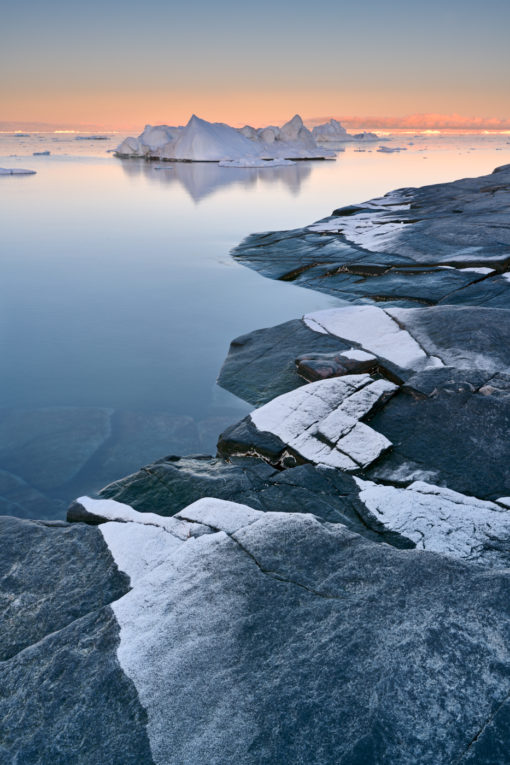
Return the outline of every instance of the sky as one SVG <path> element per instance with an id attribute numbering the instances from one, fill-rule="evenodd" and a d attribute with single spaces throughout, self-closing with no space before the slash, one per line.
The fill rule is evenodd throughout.
<path id="1" fill-rule="evenodd" d="M 298 111 L 305 119 L 334 116 L 351 118 L 354 125 L 381 119 L 396 125 L 413 114 L 431 126 L 455 114 L 457 122 L 510 126 L 510 44 L 510 2 L 506 0 L 407 0 L 348 2 L 341 0 L 257 0 L 256 4 L 230 0 L 189 0 L 180 4 L 170 0 L 86 0 L 26 0 L 2 6 L 2 44 L 0 48 L 0 122 L 40 121 L 53 124 L 100 125 L 121 130 L 143 127 L 146 123 L 184 124 L 193 112 L 206 119 L 240 124 L 280 123 Z"/>

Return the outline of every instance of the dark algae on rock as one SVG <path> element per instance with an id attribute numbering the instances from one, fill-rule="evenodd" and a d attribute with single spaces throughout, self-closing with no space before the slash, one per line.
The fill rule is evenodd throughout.
<path id="1" fill-rule="evenodd" d="M 22 518 L 0 517 L 4 553 L 1 560 L 0 762 L 15 765 L 111 763 L 117 765 L 501 765 L 510 761 L 510 346 L 510 165 L 486 177 L 393 192 L 377 200 L 337 210 L 324 220 L 297 230 L 251 235 L 233 251 L 235 258 L 261 273 L 344 298 L 342 307 L 316 312 L 233 340 L 218 383 L 253 406 L 253 411 L 219 435 L 217 454 L 176 457 L 168 454 L 103 487 L 97 498 L 79 497 L 69 507 L 66 522 L 24 520 L 39 508 L 45 513 L 45 478 L 36 463 L 23 467 L 31 452 L 13 423 L 3 422 L 15 442 L 10 473 L 0 476 L 4 506 Z M 108 430 L 112 413 L 95 409 L 96 428 L 82 422 L 83 450 L 65 456 L 59 481 L 73 480 L 99 445 L 117 459 Z M 187 424 L 179 422 L 171 433 L 187 433 Z"/>

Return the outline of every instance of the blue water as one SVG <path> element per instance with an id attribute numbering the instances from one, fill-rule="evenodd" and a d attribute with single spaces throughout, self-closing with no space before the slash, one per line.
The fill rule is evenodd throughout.
<path id="1" fill-rule="evenodd" d="M 28 167 L 38 172 L 32 177 L 0 177 L 2 279 L 0 287 L 0 351 L 2 359 L 0 437 L 0 495 L 7 498 L 0 512 L 17 513 L 28 492 L 41 495 L 41 505 L 33 504 L 23 514 L 30 516 L 37 509 L 48 517 L 62 517 L 67 503 L 79 492 L 94 492 L 104 484 L 166 453 L 214 453 L 218 432 L 250 410 L 248 405 L 216 386 L 216 379 L 233 337 L 300 316 L 305 312 L 338 305 L 340 301 L 289 284 L 268 280 L 231 260 L 228 251 L 250 232 L 297 227 L 329 214 L 336 206 L 362 201 L 394 188 L 482 174 L 510 160 L 508 136 L 447 139 L 414 138 L 407 152 L 389 155 L 347 149 L 335 162 L 312 162 L 264 170 L 221 168 L 214 164 L 178 164 L 166 166 L 136 160 L 120 161 L 105 151 L 117 142 L 75 142 L 42 135 L 18 140 L 0 135 L 0 167 Z M 53 151 L 50 157 L 31 156 L 47 147 Z M 95 417 L 104 418 L 96 434 Z"/>

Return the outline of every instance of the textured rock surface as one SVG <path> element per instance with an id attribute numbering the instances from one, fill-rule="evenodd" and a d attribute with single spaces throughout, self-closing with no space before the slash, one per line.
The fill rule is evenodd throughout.
<path id="1" fill-rule="evenodd" d="M 338 209 L 328 218 L 301 229 L 250 235 L 234 251 L 234 258 L 272 278 L 287 280 L 355 302 L 384 302 L 409 307 L 441 303 L 508 307 L 508 285 L 503 275 L 510 265 L 510 228 L 508 222 L 508 208 L 510 204 L 510 164 L 487 176 L 415 189 L 402 189 L 362 204 Z"/>
<path id="2" fill-rule="evenodd" d="M 120 629 L 117 655 L 126 688 L 134 688 L 146 711 L 146 726 L 140 726 L 119 686 L 110 686 L 112 698 L 100 695 L 110 677 L 111 646 L 104 632 L 104 611 L 80 620 L 80 635 L 67 635 L 66 649 L 54 643 L 62 633 L 50 636 L 44 657 L 50 673 L 58 660 L 66 670 L 57 687 L 72 694 L 84 667 L 95 695 L 94 704 L 83 698 L 91 726 L 100 726 L 89 739 L 95 753 L 75 756 L 75 762 L 244 763 L 302 762 L 359 765 L 366 763 L 398 763 L 504 762 L 510 688 L 510 611 L 508 603 L 509 572 L 490 571 L 441 555 L 374 544 L 336 524 L 326 523 L 310 515 L 258 512 L 244 506 L 203 499 L 156 526 L 144 516 L 104 523 L 93 531 L 103 536 L 120 569 L 130 577 L 131 588 L 111 605 Z M 27 718 L 15 703 L 20 686 L 43 683 L 28 655 L 23 665 L 8 663 L 8 707 L 20 710 L 19 732 L 27 730 Z M 101 731 L 115 731 L 128 719 L 131 739 L 124 742 L 131 759 L 119 760 L 110 735 L 99 740 Z M 25 762 L 49 762 L 56 746 L 52 739 L 41 740 L 35 732 L 39 758 Z M 58 740 L 61 762 L 75 750 L 65 730 Z M 82 649 L 79 664 L 73 663 L 72 652 Z M 97 513 L 111 512 L 99 500 Z M 93 653 L 87 648 L 97 640 Z"/>
<path id="3" fill-rule="evenodd" d="M 508 435 L 510 424 L 510 377 L 509 364 L 510 312 L 506 310 L 450 306 L 421 309 L 386 309 L 362 306 L 334 309 L 304 316 L 308 329 L 314 327 L 319 343 L 336 338 L 343 344 L 355 343 L 361 352 L 376 359 L 376 373 L 401 383 L 399 389 L 384 405 L 363 414 L 362 421 L 391 442 L 371 466 L 367 460 L 355 460 L 372 480 L 390 481 L 402 485 L 418 479 L 430 481 L 476 497 L 495 499 L 510 492 L 510 449 Z M 274 423 L 265 417 L 266 407 L 258 413 L 230 428 L 220 437 L 219 448 L 224 455 L 256 453 L 274 464 L 284 465 L 289 445 L 305 459 L 320 463 L 321 457 L 295 448 L 294 440 L 299 433 L 286 437 L 274 415 Z M 261 386 L 269 391 L 273 379 L 279 380 L 275 395 L 281 388 L 278 353 L 269 352 L 259 357 L 257 373 Z M 231 368 L 229 382 L 233 391 L 242 395 L 242 386 L 236 382 L 242 375 L 241 369 L 227 359 L 224 368 Z M 359 453 L 367 444 L 368 431 L 360 432 L 355 445 Z M 292 394 L 302 400 L 314 386 L 307 386 Z M 331 377 L 351 371 L 330 365 Z M 291 391 L 301 383 L 287 375 L 286 383 Z M 283 324 L 283 331 L 290 345 L 293 328 Z M 297 353 L 301 348 L 299 336 L 295 346 L 298 371 L 302 363 Z M 258 349 L 265 342 L 260 336 L 252 340 Z M 271 331 L 273 344 L 278 335 L 278 326 Z M 337 465 L 344 470 L 350 465 Z M 328 369 L 322 366 L 324 377 Z"/>
<path id="4" fill-rule="evenodd" d="M 125 503 L 144 513 L 154 512 L 164 516 L 174 515 L 188 505 L 205 496 L 247 504 L 254 509 L 266 512 L 277 508 L 279 512 L 311 513 L 329 522 L 342 523 L 352 530 L 375 541 L 386 541 L 398 547 L 412 546 L 413 542 L 378 526 L 372 531 L 363 520 L 364 506 L 358 499 L 358 488 L 353 478 L 342 472 L 306 464 L 279 471 L 258 458 L 233 458 L 229 461 L 208 457 L 187 457 L 161 460 L 104 488 L 99 494 L 103 497 Z M 73 505 L 70 510 L 70 520 L 85 520 L 79 508 Z"/>
<path id="5" fill-rule="evenodd" d="M 340 378 L 318 381 L 278 397 L 250 414 L 246 420 L 228 430 L 221 436 L 218 446 L 220 452 L 225 455 L 254 450 L 274 463 L 284 467 L 289 458 L 289 452 L 306 461 L 350 472 L 368 466 L 391 446 L 391 442 L 360 420 L 365 417 L 388 400 L 397 391 L 397 386 L 385 379 L 374 380 L 368 375 L 347 375 Z M 278 438 L 273 455 L 263 448 L 263 442 L 269 437 Z"/>
<path id="6" fill-rule="evenodd" d="M 349 349 L 351 345 L 328 335 L 319 336 L 301 320 L 293 320 L 272 328 L 257 330 L 232 341 L 227 358 L 220 372 L 218 384 L 254 405 L 260 405 L 281 394 L 297 387 L 304 382 L 296 370 L 295 360 L 298 355 L 314 352 L 333 353 Z"/>
<path id="7" fill-rule="evenodd" d="M 404 489 L 358 480 L 361 491 L 359 497 L 366 507 L 365 519 L 368 525 L 381 524 L 383 528 L 391 529 L 414 541 L 418 549 L 439 552 L 494 567 L 508 568 L 510 561 L 510 512 L 504 503 L 487 502 L 417 480 Z"/>
<path id="8" fill-rule="evenodd" d="M 109 605 L 129 590 L 129 576 L 119 571 L 100 531 L 95 528 L 58 523 L 53 525 L 5 517 L 0 520 L 2 551 L 0 565 L 0 761 L 7 764 L 46 765 L 50 763 L 77 763 L 106 762 L 118 764 L 152 763 L 146 732 L 146 716 L 132 683 L 121 670 L 116 654 L 119 641 L 119 627 Z"/>
<path id="9" fill-rule="evenodd" d="M 372 479 L 402 482 L 421 479 L 441 484 L 457 491 L 493 500 L 510 492 L 510 443 L 508 437 L 510 425 L 510 392 L 507 387 L 509 378 L 495 377 L 489 372 L 482 381 L 479 374 L 465 370 L 463 374 L 457 370 L 446 369 L 437 371 L 424 372 L 409 381 L 399 394 L 372 418 L 369 425 L 392 441 L 394 448 L 367 472 Z"/>

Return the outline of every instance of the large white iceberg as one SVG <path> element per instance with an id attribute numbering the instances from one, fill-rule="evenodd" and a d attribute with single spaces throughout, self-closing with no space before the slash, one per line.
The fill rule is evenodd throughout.
<path id="1" fill-rule="evenodd" d="M 118 147 L 116 152 L 119 157 L 143 157 L 151 159 L 178 161 L 225 162 L 255 162 L 261 160 L 282 160 L 334 158 L 335 152 L 317 145 L 311 133 L 304 125 L 300 116 L 296 115 L 282 127 L 271 126 L 258 129 L 248 126 L 238 129 L 222 123 L 210 123 L 193 115 L 186 126 L 180 127 L 158 126 L 154 127 L 147 125 L 140 136 L 126 138 Z"/>

